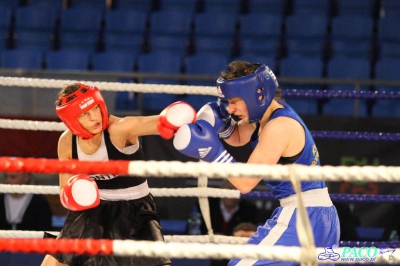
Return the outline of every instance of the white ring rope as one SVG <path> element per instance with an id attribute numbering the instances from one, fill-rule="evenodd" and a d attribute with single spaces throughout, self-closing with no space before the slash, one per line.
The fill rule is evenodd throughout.
<path id="1" fill-rule="evenodd" d="M 248 239 L 241 237 L 232 237 L 215 235 L 215 243 L 210 243 L 208 236 L 174 236 L 165 236 L 165 242 L 154 242 L 123 240 L 113 240 L 113 255 L 126 256 L 166 257 L 177 258 L 223 258 L 228 259 L 238 257 L 250 259 L 264 259 L 284 261 L 297 261 L 305 262 L 306 259 L 302 248 L 297 247 L 275 246 L 267 246 L 258 245 L 241 245 Z M 37 231 L 14 231 L 0 230 L 0 237 L 5 238 L 43 238 L 43 232 Z M 384 263 L 397 264 L 400 259 L 400 249 L 396 248 L 393 254 L 394 258 L 392 261 L 386 261 Z M 317 259 L 318 254 L 322 253 L 326 250 L 322 248 L 316 248 L 314 252 L 308 254 Z M 342 254 L 344 248 L 334 248 L 335 252 Z M 354 263 L 354 261 L 336 261 L 335 263 Z M 318 264 L 329 263 L 322 260 Z M 48 232 L 57 235 L 59 232 Z"/>
<path id="2" fill-rule="evenodd" d="M 0 117 L 0 128 L 7 129 L 31 130 L 42 131 L 65 131 L 67 128 L 64 123 L 60 122 L 37 121 L 26 120 L 10 119 L 1 119 Z"/>
<path id="3" fill-rule="evenodd" d="M 309 166 L 293 164 L 294 165 L 265 165 L 241 163 L 230 163 L 222 164 L 218 163 L 196 162 L 162 161 L 150 161 L 129 161 L 127 173 L 129 175 L 148 178 L 149 177 L 159 177 L 182 178 L 205 176 L 209 178 L 216 178 L 225 179 L 228 177 L 249 177 L 266 179 L 276 181 L 290 181 L 290 175 L 295 173 L 297 178 L 302 181 L 311 181 L 322 180 L 335 182 L 342 181 L 358 181 L 381 182 L 400 182 L 400 166 Z M 31 166 L 24 168 L 23 158 L 22 158 L 20 170 L 7 170 L 8 162 L 0 167 L 5 171 L 27 171 L 41 173 L 53 173 L 41 167 L 33 168 Z M 56 163 L 57 159 L 49 159 L 48 163 Z M 46 159 L 33 159 L 41 162 L 46 163 Z M 108 162 L 101 161 L 104 167 Z M 78 170 L 75 164 L 74 173 Z M 80 172 L 85 174 L 85 169 Z M 89 163 L 96 163 L 96 161 L 92 161 Z"/>
<path id="4" fill-rule="evenodd" d="M 243 245 L 248 239 L 244 237 L 236 237 L 217 235 L 214 236 L 214 242 L 210 244 L 210 238 L 206 235 L 191 236 L 169 235 L 164 236 L 165 243 L 161 242 L 156 243 L 152 242 L 125 240 L 113 240 L 114 255 L 127 256 L 137 256 L 141 255 L 153 257 L 156 256 L 176 258 L 224 258 L 228 259 L 236 257 L 241 257 L 249 259 L 271 259 L 284 261 L 303 262 L 307 261 L 306 253 L 313 258 L 317 258 L 320 253 L 324 253 L 326 249 L 316 248 L 314 252 L 310 252 L 297 247 L 275 246 L 269 246 Z M 0 230 L 0 238 L 42 239 L 44 232 L 36 231 Z M 397 264 L 400 259 L 400 248 L 391 248 L 393 251 L 391 260 L 384 254 L 384 260 L 380 262 L 378 255 L 374 263 Z M 347 264 L 362 263 L 364 262 L 353 260 L 339 260 L 334 262 L 329 260 L 325 261 L 318 261 L 319 264 L 333 263 L 338 264 Z M 344 248 L 337 247 L 333 250 L 337 253 L 342 254 Z M 138 252 L 137 249 L 148 249 L 146 253 Z M 59 232 L 47 232 L 57 236 Z M 225 248 L 228 252 L 223 252 Z M 273 254 L 268 253 L 270 250 Z"/>
<path id="5" fill-rule="evenodd" d="M 150 188 L 152 195 L 156 197 L 212 197 L 219 198 L 223 197 L 228 198 L 240 198 L 240 193 L 238 190 L 211 188 Z M 59 186 L 30 185 L 18 185 L 0 184 L 0 193 L 35 194 L 59 195 Z"/>
<path id="6" fill-rule="evenodd" d="M 317 180 L 334 181 L 359 181 L 382 182 L 400 182 L 400 167 L 392 166 L 321 166 L 287 165 L 265 165 L 241 163 L 228 163 L 224 164 L 216 163 L 197 162 L 157 161 L 148 161 L 144 162 L 132 161 L 129 164 L 128 174 L 138 176 L 147 177 L 152 176 L 163 177 L 197 177 L 205 174 L 209 178 L 216 178 L 239 177 L 244 176 L 279 181 L 290 181 L 290 174 L 295 173 L 301 181 L 313 181 Z"/>
<path id="7" fill-rule="evenodd" d="M 134 83 L 108 82 L 87 81 L 67 80 L 63 80 L 32 78 L 8 77 L 0 76 L 0 86 L 30 87 L 53 89 L 65 87 L 66 85 L 78 82 L 90 84 L 97 87 L 103 91 L 115 91 L 113 92 L 123 91 L 143 93 L 157 93 L 180 94 L 212 95 L 217 96 L 216 90 L 214 86 L 205 86 L 183 85 L 152 84 Z"/>
<path id="8" fill-rule="evenodd" d="M 214 241 L 210 241 L 209 235 L 165 235 L 164 238 L 166 243 L 172 242 L 185 243 L 209 243 L 232 244 L 243 244 L 250 238 L 244 237 L 239 237 L 220 235 L 214 235 Z M 0 230 L 0 238 L 35 238 L 39 239 L 43 238 L 44 232 L 42 231 L 35 231 L 13 230 Z M 50 231 L 46 232 L 54 235 L 58 235 L 60 233 L 57 231 Z"/>
<path id="9" fill-rule="evenodd" d="M 314 252 L 309 252 L 305 249 L 297 247 L 277 246 L 249 245 L 210 244 L 186 243 L 142 242 L 144 241 L 120 240 L 114 240 L 113 245 L 114 255 L 156 257 L 165 256 L 173 258 L 212 258 L 221 259 L 242 258 L 259 260 L 263 259 L 279 261 L 301 262 L 304 265 L 310 265 L 311 261 L 306 259 L 304 254 L 309 253 L 310 257 L 316 260 L 319 254 L 325 252 L 325 248 L 316 248 Z M 395 249 L 393 255 L 394 259 L 391 261 L 385 261 L 385 263 L 397 264 L 400 259 L 400 249 Z M 330 260 L 322 260 L 317 263 L 324 264 L 333 264 Z M 338 260 L 334 263 L 348 264 L 350 262 Z M 341 254 L 343 253 L 343 248 L 338 248 L 334 250 Z"/>
<path id="10" fill-rule="evenodd" d="M 196 162 L 162 161 L 150 161 L 129 161 L 126 174 L 134 176 L 149 178 L 150 177 L 159 177 L 182 178 L 205 176 L 209 178 L 216 178 L 225 179 L 228 177 L 249 177 L 266 179 L 276 181 L 290 181 L 291 174 L 295 174 L 297 178 L 302 181 L 311 181 L 322 180 L 335 182 L 342 181 L 358 181 L 381 182 L 400 182 L 400 166 L 309 166 L 293 164 L 294 165 L 265 165 L 242 163 L 230 163 L 222 164 L 218 163 Z M 32 168 L 29 163 L 25 168 L 23 161 L 25 159 L 21 157 L 20 168 L 13 170 L 8 170 L 9 162 L 4 162 L 4 165 L 0 165 L 3 171 L 27 171 L 41 173 L 56 173 L 53 171 L 47 171 L 42 167 L 38 167 Z M 107 162 L 101 161 L 103 167 L 109 162 L 113 167 L 117 161 Z M 79 165 L 71 164 L 73 172 L 77 172 Z M 49 159 L 46 164 L 59 162 L 57 159 Z M 45 164 L 47 159 L 32 159 Z M 80 173 L 86 173 L 83 169 Z M 96 163 L 96 161 L 92 161 L 89 163 Z M 6 161 L 8 157 L 3 157 Z"/>

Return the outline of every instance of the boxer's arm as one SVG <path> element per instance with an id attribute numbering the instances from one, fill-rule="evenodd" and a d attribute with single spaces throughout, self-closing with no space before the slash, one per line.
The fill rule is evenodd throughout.
<path id="1" fill-rule="evenodd" d="M 110 135 L 110 138 L 113 144 L 119 148 L 123 148 L 130 144 L 134 144 L 138 143 L 138 138 L 141 136 L 153 135 L 158 134 L 156 126 L 158 116 L 129 116 L 122 118 L 110 116 L 109 125 L 107 129 Z"/>
<path id="2" fill-rule="evenodd" d="M 167 107 L 160 115 L 146 116 L 129 116 L 122 118 L 111 115 L 109 119 L 109 125 L 107 129 L 110 134 L 110 138 L 114 145 L 120 148 L 124 148 L 127 144 L 134 144 L 138 143 L 138 137 L 143 136 L 161 134 L 162 137 L 167 138 L 165 134 L 167 134 L 171 139 L 178 127 L 184 123 L 189 123 L 193 121 L 196 114 L 196 112 L 191 106 L 186 103 L 180 102 L 176 102 Z"/>
<path id="3" fill-rule="evenodd" d="M 66 208 L 73 211 L 82 211 L 87 209 L 96 207 L 100 202 L 99 192 L 95 181 L 85 174 L 77 175 L 73 176 L 72 174 L 66 173 L 60 173 L 59 176 L 60 193 L 59 195 L 61 204 Z M 68 160 L 72 159 L 72 133 L 67 129 L 60 137 L 58 144 L 58 156 L 60 160 Z"/>
<path id="4" fill-rule="evenodd" d="M 57 148 L 58 158 L 61 160 L 70 160 L 72 157 L 72 133 L 68 130 L 64 132 L 63 132 L 59 139 Z M 73 174 L 65 173 L 59 173 L 59 184 L 60 190 L 61 190 L 72 175 Z"/>
<path id="5" fill-rule="evenodd" d="M 305 135 L 304 128 L 294 119 L 286 117 L 279 117 L 268 122 L 263 129 L 260 135 L 258 144 L 248 159 L 248 163 L 253 164 L 276 165 L 281 157 L 290 157 L 300 153 L 304 147 L 305 143 Z M 229 181 L 244 194 L 250 192 L 258 184 L 261 179 L 253 178 L 230 178 Z"/>

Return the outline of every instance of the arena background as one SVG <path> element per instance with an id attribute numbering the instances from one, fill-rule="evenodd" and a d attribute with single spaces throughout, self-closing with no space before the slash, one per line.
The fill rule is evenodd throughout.
<path id="1" fill-rule="evenodd" d="M 400 162 L 400 143 L 391 141 L 357 141 L 316 139 L 323 165 L 375 165 L 398 166 Z M 319 107 L 313 112 L 303 112 L 302 103 L 296 107 L 311 131 L 343 131 L 399 133 L 400 127 L 398 111 L 378 117 L 372 111 L 375 101 L 367 102 L 368 111 L 363 116 L 359 116 L 356 111 L 353 115 L 337 116 L 324 114 L 321 107 L 325 101 L 313 99 L 314 104 Z M 55 115 L 54 102 L 57 96 L 57 89 L 30 88 L 2 86 L 0 90 L 2 94 L 0 101 L 0 118 L 49 121 L 59 121 Z M 149 72 L 146 76 L 138 69 L 116 73 L 112 71 L 100 73 L 92 69 L 77 70 L 23 69 L 19 67 L 5 66 L 1 60 L 0 76 L 4 76 L 103 81 L 141 82 L 148 78 L 154 83 L 166 83 L 165 79 L 160 80 L 159 74 Z M 7 156 L 56 158 L 57 143 L 60 132 L 17 130 L 0 129 L 0 156 Z M 353 204 L 354 211 L 360 218 L 363 227 L 394 227 L 400 212 L 397 204 Z M 165 106 L 165 102 L 159 103 L 160 110 L 146 110 L 146 102 L 142 102 L 143 95 L 136 94 L 132 97 L 125 94 L 113 92 L 104 92 L 110 114 L 120 115 L 156 114 Z M 375 183 L 331 183 L 330 193 L 379 194 L 400 194 L 400 188 L 397 184 Z M 147 160 L 173 160 L 186 161 L 191 160 L 176 152 L 169 141 L 164 140 L 157 136 L 142 137 L 145 152 Z M 174 198 L 156 199 L 162 219 L 187 220 L 191 207 L 197 199 L 193 198 L 184 201 Z M 336 81 L 326 80 L 326 70 L 321 69 L 321 77 L 312 76 L 310 80 L 296 88 L 303 88 L 328 89 L 333 85 L 337 85 L 344 80 L 349 84 L 350 89 L 359 85 L 360 79 L 341 79 Z M 279 68 L 285 55 L 278 54 L 275 61 L 267 56 L 257 58 L 268 59 L 265 63 L 272 64 L 283 89 L 295 87 L 291 82 L 283 82 L 287 78 L 299 81 L 310 76 L 285 76 Z M 150 187 L 179 187 L 196 186 L 196 181 L 183 179 L 168 179 L 158 178 L 149 180 Z M 367 2 L 371 4 L 369 12 L 374 19 L 373 36 L 377 42 L 379 36 L 378 27 L 382 11 L 388 1 L 372 0 Z M 57 185 L 58 181 L 57 175 L 36 175 L 35 183 Z M 274 1 L 286 3 L 282 8 L 282 16 L 287 17 L 295 13 L 296 1 Z M 48 196 L 55 215 L 64 215 L 65 211 L 59 204 L 57 196 Z M 257 202 L 260 209 L 260 220 L 265 220 L 273 204 Z M 219 74 L 202 73 L 208 77 L 198 76 L 199 82 L 209 86 Z M 180 80 L 178 84 L 184 84 L 194 77 L 181 72 L 184 75 L 171 74 L 166 78 Z M 317 1 L 329 3 L 325 7 L 314 2 L 308 7 L 327 8 L 338 7 L 342 1 L 333 0 L 331 1 Z M 152 4 L 148 12 L 156 12 L 162 9 L 161 1 L 146 1 Z M 377 45 L 371 60 L 371 66 L 375 66 L 380 59 L 375 52 L 380 50 Z M 372 84 L 376 78 L 373 70 L 363 81 Z M 1 52 L 19 50 L 18 45 L 13 47 L 9 42 Z M 205 98 L 194 99 L 196 106 L 201 105 Z M 375 90 L 375 86 L 367 85 L 361 89 Z M 65 7 L 69 5 L 73 6 L 74 1 L 63 1 Z M 175 98 L 169 97 L 168 99 L 185 99 L 186 95 L 180 95 Z M 387 89 L 398 91 L 400 86 L 387 87 Z M 239 1 L 244 5 L 249 5 L 253 1 Z M 22 5 L 29 6 L 29 1 L 20 1 Z M 210 186 L 217 186 L 219 182 L 210 182 Z M 260 185 L 257 189 L 266 190 L 266 186 Z M 13 0 L 14 9 L 18 8 Z M 355 1 L 360 7 L 362 2 Z M 357 5 L 349 8 L 356 10 Z M 207 1 L 196 1 L 203 4 Z M 265 1 L 272 5 L 273 1 Z M 143 50 L 143 54 L 151 51 Z M 290 104 L 292 99 L 286 99 Z M 94 1 L 80 1 L 88 3 Z M 117 3 L 119 1 L 105 1 Z M 339 104 L 338 109 L 344 106 Z M 325 64 L 330 60 L 325 59 Z M 79 1 L 74 2 L 77 6 Z M 308 6 L 304 3 L 303 8 Z"/>
<path id="2" fill-rule="evenodd" d="M 321 158 L 322 165 L 375 165 L 398 166 L 400 155 L 400 142 L 340 140 L 332 140 L 316 139 Z M 56 158 L 57 142 L 61 132 L 56 132 L 0 129 L 0 155 L 5 156 Z M 400 132 L 400 124 L 398 119 L 336 117 L 318 116 L 302 116 L 311 131 L 338 131 L 395 133 Z M 361 226 L 383 228 L 396 225 L 399 212 L 398 205 L 385 203 L 369 204 L 353 203 L 355 214 L 360 218 Z M 165 140 L 158 136 L 149 136 L 141 138 L 147 160 L 166 160 L 191 161 L 191 158 L 182 155 L 173 148 L 172 141 Z M 355 194 L 400 194 L 399 184 L 383 183 L 351 183 L 335 182 L 330 184 L 330 193 Z M 181 220 L 187 219 L 192 206 L 196 201 L 195 197 L 183 201 L 178 198 L 170 197 L 166 198 L 156 198 L 162 219 Z M 197 186 L 196 181 L 192 179 L 151 178 L 149 181 L 150 187 L 180 187 Z M 58 185 L 58 175 L 36 175 L 35 184 Z M 270 214 L 276 203 L 258 201 L 260 221 Z M 2 116 L 6 118 L 43 121 L 58 121 L 54 116 L 54 109 L 50 106 L 48 112 L 53 114 L 53 116 L 47 118 L 27 116 Z M 65 215 L 65 211 L 59 204 L 57 196 L 48 195 L 55 215 Z M 210 186 L 217 186 L 221 183 L 217 180 L 210 180 Z M 268 190 L 264 185 L 258 185 L 257 190 Z M 10 89 L 7 87 L 0 87 L 1 90 Z"/>

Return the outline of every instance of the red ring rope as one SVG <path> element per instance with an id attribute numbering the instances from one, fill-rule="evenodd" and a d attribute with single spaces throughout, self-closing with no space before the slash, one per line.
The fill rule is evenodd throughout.
<path id="1" fill-rule="evenodd" d="M 93 254 L 91 255 L 99 254 L 103 254 L 108 255 L 113 253 L 113 245 L 112 240 L 103 239 L 99 240 L 89 239 L 24 239 L 6 238 L 2 238 L 0 241 L 0 251 L 18 252 L 31 253 L 48 253 L 52 254 L 57 253 Z"/>
<path id="2" fill-rule="evenodd" d="M 0 172 L 24 172 L 47 173 L 80 173 L 93 174 L 98 173 L 121 174 L 128 174 L 128 169 L 129 161 L 119 160 L 112 160 L 102 163 L 94 161 L 93 162 L 85 161 L 80 161 L 76 159 L 67 160 L 35 158 L 7 157 L 0 157 Z"/>

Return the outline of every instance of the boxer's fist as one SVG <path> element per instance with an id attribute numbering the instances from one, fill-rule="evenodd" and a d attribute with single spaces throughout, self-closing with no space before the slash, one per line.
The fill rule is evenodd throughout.
<path id="1" fill-rule="evenodd" d="M 174 147 L 181 153 L 190 157 L 198 159 L 209 162 L 221 162 L 219 163 L 235 162 L 234 158 L 226 151 L 219 139 L 213 127 L 207 122 L 203 120 L 198 120 L 192 124 L 186 124 L 180 127 L 176 133 L 173 142 Z"/>
<path id="2" fill-rule="evenodd" d="M 204 120 L 211 124 L 215 130 L 221 138 L 226 139 L 230 137 L 235 129 L 236 121 L 232 119 L 230 114 L 228 112 L 228 103 L 225 101 L 216 101 L 214 102 L 210 102 L 205 105 L 201 108 L 197 114 L 197 120 Z"/>
<path id="3" fill-rule="evenodd" d="M 99 191 L 96 182 L 89 177 L 88 175 L 84 174 L 80 174 L 78 175 L 72 176 L 64 186 L 65 187 L 61 190 L 60 197 L 61 202 L 64 207 L 72 211 L 81 211 L 96 207 L 99 205 L 100 201 Z"/>
<path id="4" fill-rule="evenodd" d="M 182 101 L 177 102 L 173 103 L 164 109 L 160 114 L 157 123 L 157 129 L 161 136 L 165 139 L 171 139 L 174 135 L 177 130 L 183 125 L 189 123 L 193 123 L 196 118 L 196 110 L 190 105 Z"/>

